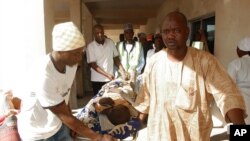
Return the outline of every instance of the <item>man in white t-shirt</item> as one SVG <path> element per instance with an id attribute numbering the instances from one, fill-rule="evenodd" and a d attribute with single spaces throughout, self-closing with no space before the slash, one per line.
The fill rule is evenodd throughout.
<path id="1" fill-rule="evenodd" d="M 120 61 L 116 47 L 114 42 L 110 39 L 105 37 L 104 34 L 104 29 L 102 25 L 96 24 L 93 28 L 94 40 L 90 43 L 88 44 L 86 52 L 87 58 L 87 62 L 91 68 L 91 79 L 94 95 L 95 93 L 96 95 L 103 85 L 110 81 L 114 79 L 114 63 L 119 70 L 125 80 L 128 76 L 120 62 Z"/>
<path id="2" fill-rule="evenodd" d="M 90 129 L 72 115 L 70 110 L 67 105 L 71 87 L 75 76 L 78 62 L 81 61 L 83 49 L 85 42 L 83 36 L 75 25 L 71 22 L 67 22 L 56 25 L 55 26 L 52 33 L 53 39 L 53 52 L 52 52 L 46 56 L 42 63 L 39 63 L 38 73 L 36 79 L 31 83 L 36 83 L 34 91 L 30 92 L 26 97 L 22 99 L 22 103 L 21 112 L 18 116 L 18 125 L 20 136 L 23 141 L 32 141 L 36 140 L 43 141 L 50 141 L 54 140 L 63 141 L 72 141 L 69 129 L 70 129 L 77 133 L 85 136 L 93 140 L 113 140 L 110 136 L 98 134 Z"/>

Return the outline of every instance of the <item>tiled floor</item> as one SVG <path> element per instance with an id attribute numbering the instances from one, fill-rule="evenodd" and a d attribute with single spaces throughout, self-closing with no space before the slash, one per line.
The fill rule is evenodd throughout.
<path id="1" fill-rule="evenodd" d="M 225 127 L 217 127 L 213 128 L 211 135 L 211 141 L 228 141 L 229 139 L 229 137 L 227 133 L 227 128 Z M 81 108 L 86 105 L 89 100 L 94 96 L 92 93 L 87 93 L 86 95 L 81 98 L 78 98 L 77 101 L 78 108 Z M 140 131 L 139 132 L 138 136 L 136 140 L 137 141 L 146 141 L 147 134 L 146 129 L 147 128 L 145 128 Z M 90 141 L 87 139 L 82 139 L 79 138 L 74 141 Z"/>

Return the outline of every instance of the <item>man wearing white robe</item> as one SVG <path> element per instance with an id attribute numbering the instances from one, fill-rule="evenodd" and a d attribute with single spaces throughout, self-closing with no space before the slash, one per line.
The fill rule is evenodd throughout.
<path id="1" fill-rule="evenodd" d="M 186 18 L 181 12 L 172 12 L 167 15 L 162 24 L 161 29 L 163 41 L 167 48 L 162 50 L 153 56 L 150 61 L 146 66 L 143 76 L 143 83 L 140 92 L 137 97 L 135 107 L 141 113 L 139 117 L 143 120 L 143 117 L 148 114 L 147 128 L 148 134 L 148 140 L 153 141 L 209 141 L 212 128 L 212 123 L 211 114 L 209 109 L 213 98 L 227 122 L 237 124 L 244 124 L 244 115 L 245 107 L 243 99 L 238 89 L 233 81 L 216 59 L 216 58 L 207 52 L 186 46 L 186 42 L 188 37 L 189 31 Z"/>

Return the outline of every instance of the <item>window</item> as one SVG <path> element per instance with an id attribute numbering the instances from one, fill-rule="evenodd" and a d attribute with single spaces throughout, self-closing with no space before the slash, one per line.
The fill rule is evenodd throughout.
<path id="1" fill-rule="evenodd" d="M 190 36 L 191 40 L 190 38 L 191 43 L 196 40 L 195 39 L 196 34 L 200 28 L 201 29 L 204 31 L 206 38 L 209 52 L 212 54 L 214 54 L 214 47 L 215 31 L 215 16 L 206 17 L 208 16 L 204 17 L 202 17 L 198 19 L 191 21 L 190 20 L 191 26 L 191 34 Z"/>

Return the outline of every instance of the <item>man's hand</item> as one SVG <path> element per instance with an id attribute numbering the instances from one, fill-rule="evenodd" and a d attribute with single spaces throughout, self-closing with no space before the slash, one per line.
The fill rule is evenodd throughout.
<path id="1" fill-rule="evenodd" d="M 129 80 L 130 78 L 130 76 L 128 72 L 124 71 L 121 73 L 121 75 L 123 80 Z"/>
<path id="2" fill-rule="evenodd" d="M 115 77 L 113 76 L 115 75 L 108 74 L 107 77 L 111 82 L 112 79 L 113 81 Z"/>
<path id="3" fill-rule="evenodd" d="M 225 119 L 227 123 L 232 123 L 238 125 L 236 124 L 242 125 L 242 124 L 244 125 L 245 124 L 244 117 L 244 111 L 241 109 L 236 108 L 234 109 L 229 110 L 226 114 L 226 118 Z"/>

